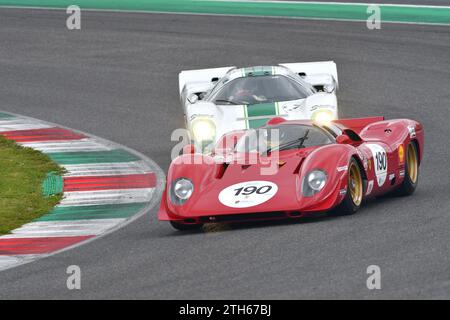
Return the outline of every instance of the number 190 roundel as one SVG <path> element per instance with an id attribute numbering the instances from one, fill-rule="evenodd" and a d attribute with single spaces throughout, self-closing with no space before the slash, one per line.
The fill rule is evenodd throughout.
<path id="1" fill-rule="evenodd" d="M 327 124 L 316 123 L 309 120 L 287 121 L 281 118 L 275 118 L 268 121 L 267 125 L 257 130 L 241 130 L 228 133 L 219 140 L 216 147 L 208 154 L 196 153 L 194 145 L 184 148 L 183 153 L 172 162 L 167 174 L 166 187 L 158 214 L 159 220 L 168 221 L 178 230 L 197 228 L 208 222 L 236 222 L 245 220 L 286 219 L 300 218 L 335 209 L 338 214 L 353 214 L 360 208 L 365 198 L 374 197 L 391 192 L 404 195 L 411 195 L 418 185 L 419 169 L 423 157 L 424 143 L 423 127 L 419 122 L 407 119 L 386 120 L 382 117 L 335 120 Z M 224 141 L 233 141 L 235 147 L 223 146 Z"/>
<path id="2" fill-rule="evenodd" d="M 219 195 L 219 201 L 224 205 L 228 207 L 237 208 L 243 208 L 252 207 L 263 203 L 274 197 L 278 190 L 277 185 L 271 182 L 265 181 L 250 181 L 248 182 L 239 183 L 228 187 L 221 191 Z"/>

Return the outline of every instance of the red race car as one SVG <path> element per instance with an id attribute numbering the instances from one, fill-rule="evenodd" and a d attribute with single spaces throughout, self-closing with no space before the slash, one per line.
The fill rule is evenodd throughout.
<path id="1" fill-rule="evenodd" d="M 215 150 L 209 155 L 195 153 L 195 147 L 190 145 L 183 149 L 183 154 L 173 161 L 168 171 L 166 189 L 163 195 L 158 216 L 160 220 L 169 221 L 178 231 L 197 228 L 208 222 L 234 222 L 246 220 L 264 220 L 286 218 L 297 218 L 334 209 L 341 214 L 353 214 L 359 209 L 364 199 L 392 192 L 402 195 L 411 195 L 415 190 L 418 182 L 419 168 L 423 156 L 424 144 L 423 126 L 418 122 L 406 119 L 386 120 L 382 117 L 336 120 L 326 124 L 319 124 L 309 121 L 287 121 L 281 118 L 273 118 L 261 129 L 232 132 L 226 135 L 219 141 Z"/>

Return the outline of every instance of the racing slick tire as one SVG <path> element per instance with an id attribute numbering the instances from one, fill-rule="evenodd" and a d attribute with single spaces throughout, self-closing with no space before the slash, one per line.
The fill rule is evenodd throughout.
<path id="1" fill-rule="evenodd" d="M 416 188 L 418 183 L 419 171 L 419 160 L 417 147 L 415 142 L 411 141 L 408 145 L 406 154 L 405 163 L 405 177 L 402 183 L 396 191 L 395 194 L 402 196 L 407 196 L 413 194 Z"/>
<path id="2" fill-rule="evenodd" d="M 173 221 L 170 221 L 171 226 L 177 230 L 180 231 L 185 231 L 196 230 L 200 229 L 203 225 L 204 224 L 185 224 Z"/>
<path id="3" fill-rule="evenodd" d="M 347 191 L 345 197 L 341 203 L 337 206 L 336 210 L 336 214 L 341 215 L 350 215 L 356 213 L 359 209 L 363 200 L 365 187 L 363 175 L 360 167 L 357 161 L 353 157 L 349 163 L 348 170 L 348 180 Z"/>

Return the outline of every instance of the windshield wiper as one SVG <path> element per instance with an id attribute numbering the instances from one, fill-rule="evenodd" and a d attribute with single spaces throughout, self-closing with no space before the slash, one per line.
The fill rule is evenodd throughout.
<path id="1" fill-rule="evenodd" d="M 303 144 L 308 138 L 308 134 L 309 136 L 310 129 L 307 129 L 307 130 L 304 135 L 304 136 L 289 142 L 282 144 L 277 147 L 278 151 L 289 149 L 290 147 L 298 145 L 298 148 L 304 148 Z M 273 148 L 269 148 L 266 152 L 267 154 L 271 153 Z"/>
<path id="2" fill-rule="evenodd" d="M 216 102 L 214 103 L 221 102 L 222 102 L 235 105 L 239 105 L 239 104 L 233 101 L 228 100 L 224 99 L 219 99 L 214 101 Z"/>

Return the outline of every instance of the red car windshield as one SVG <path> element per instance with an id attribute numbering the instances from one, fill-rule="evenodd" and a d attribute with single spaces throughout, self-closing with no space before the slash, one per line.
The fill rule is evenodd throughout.
<path id="1" fill-rule="evenodd" d="M 236 152 L 250 152 L 267 153 L 267 151 L 296 149 L 305 147 L 318 146 L 334 143 L 333 138 L 323 130 L 315 126 L 309 125 L 287 124 L 275 126 L 246 131 L 248 132 L 240 138 L 236 146 Z"/>

